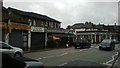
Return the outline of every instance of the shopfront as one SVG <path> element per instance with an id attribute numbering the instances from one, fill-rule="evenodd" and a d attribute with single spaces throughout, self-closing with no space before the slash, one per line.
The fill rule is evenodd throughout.
<path id="1" fill-rule="evenodd" d="M 26 49 L 28 48 L 28 30 L 30 30 L 30 26 L 26 24 L 22 24 L 13 22 L 11 22 L 9 26 L 9 44 L 13 45 L 11 46 L 19 47 L 25 50 Z"/>

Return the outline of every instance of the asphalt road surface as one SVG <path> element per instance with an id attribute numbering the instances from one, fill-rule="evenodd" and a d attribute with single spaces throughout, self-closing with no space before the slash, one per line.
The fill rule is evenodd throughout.
<path id="1" fill-rule="evenodd" d="M 69 64 L 69 62 L 75 61 L 79 62 L 82 61 L 84 62 L 80 65 L 87 65 L 89 64 L 83 61 L 88 61 L 98 63 L 100 64 L 111 65 L 115 58 L 118 54 L 119 46 L 120 44 L 117 44 L 115 50 L 113 51 L 109 51 L 99 50 L 98 45 L 99 44 L 92 44 L 92 47 L 91 48 L 81 49 L 76 49 L 73 47 L 65 48 L 61 49 L 57 49 L 45 51 L 35 52 L 29 53 L 25 53 L 24 56 L 38 60 L 41 62 L 43 62 L 45 66 L 63 66 Z M 79 60 L 81 61 L 78 61 Z"/>

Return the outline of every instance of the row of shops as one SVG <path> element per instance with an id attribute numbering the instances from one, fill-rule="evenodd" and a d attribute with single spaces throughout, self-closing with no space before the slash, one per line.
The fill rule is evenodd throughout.
<path id="1" fill-rule="evenodd" d="M 76 34 L 78 34 L 78 38 L 79 37 L 88 39 L 91 43 L 99 43 L 105 39 L 114 39 L 119 40 L 120 35 L 117 33 L 110 33 L 107 31 L 87 31 L 83 32 L 79 32 Z"/>
<path id="2" fill-rule="evenodd" d="M 101 24 L 97 25 L 90 22 L 85 22 L 87 23 L 77 23 L 72 26 L 68 26 L 70 27 L 68 29 L 76 31 L 75 32 L 77 37 L 80 38 L 85 38 L 91 42 L 92 43 L 100 43 L 102 40 L 107 39 L 115 39 L 119 41 L 120 41 L 120 25 L 115 25 L 117 24 L 113 25 L 107 25 Z"/>
<path id="3" fill-rule="evenodd" d="M 2 36 L 2 41 L 5 42 L 6 42 L 13 46 L 23 48 L 21 49 L 28 50 L 41 49 L 51 47 L 65 47 L 69 40 L 70 42 L 71 40 L 70 44 L 72 45 L 73 40 L 75 36 L 73 30 L 69 30 L 60 28 L 61 26 L 60 27 L 61 22 L 58 21 L 47 16 L 35 13 L 27 12 L 11 8 L 6 9 L 6 8 L 3 7 L 2 14 L 2 23 L 0 23 L 0 28 L 2 31 L 1 30 Z"/>
<path id="4" fill-rule="evenodd" d="M 48 29 L 48 28 L 44 28 L 44 27 L 33 27 L 33 26 L 29 26 L 29 25 L 21 25 L 21 24 L 17 24 L 17 23 L 15 25 L 17 24 L 17 26 L 15 27 L 15 26 L 12 27 L 11 24 L 9 28 L 5 28 L 5 26 L 4 25 L 2 26 L 2 41 L 6 42 L 12 45 L 17 47 L 19 47 L 24 49 L 27 50 L 27 49 L 42 49 L 42 48 L 48 48 L 48 47 L 65 47 L 65 45 L 68 43 L 68 41 L 73 42 L 73 40 L 75 36 L 73 31 L 70 31 L 70 30 L 65 30 L 65 29 Z M 13 27 L 15 27 L 14 29 Z M 21 27 L 19 28 L 19 27 Z M 5 24 L 5 23 L 4 23 Z M 7 25 L 6 25 L 7 26 Z M 25 28 L 24 27 L 25 27 Z M 3 29 L 4 28 L 4 29 Z M 24 28 L 24 29 L 23 28 Z"/>

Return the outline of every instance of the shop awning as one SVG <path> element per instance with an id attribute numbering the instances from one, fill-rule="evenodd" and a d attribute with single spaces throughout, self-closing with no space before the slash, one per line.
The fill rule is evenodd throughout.
<path id="1" fill-rule="evenodd" d="M 75 35 L 73 34 L 51 34 L 54 36 L 66 37 L 75 37 Z"/>

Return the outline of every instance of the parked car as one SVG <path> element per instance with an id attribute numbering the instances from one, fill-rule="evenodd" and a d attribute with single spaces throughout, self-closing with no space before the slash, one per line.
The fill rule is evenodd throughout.
<path id="1" fill-rule="evenodd" d="M 22 57 L 16 57 L 14 58 L 8 55 L 9 54 L 4 54 L 3 52 L 2 57 L 2 63 L 1 68 L 44 68 L 44 67 L 43 63 L 38 61 L 39 60 L 30 59 L 32 58 Z"/>
<path id="2" fill-rule="evenodd" d="M 91 43 L 87 40 L 83 38 L 79 38 L 81 39 L 76 39 L 75 44 L 74 42 L 74 46 L 75 50 L 77 48 L 90 48 L 91 47 Z"/>
<path id="3" fill-rule="evenodd" d="M 21 48 L 15 47 L 12 46 L 4 42 L 0 41 L 0 52 L 7 54 L 13 57 L 22 57 L 23 55 L 23 50 Z"/>
<path id="4" fill-rule="evenodd" d="M 115 44 L 113 40 L 111 39 L 105 39 L 100 43 L 99 48 L 99 50 L 105 49 L 108 50 L 114 50 L 115 48 Z"/>

